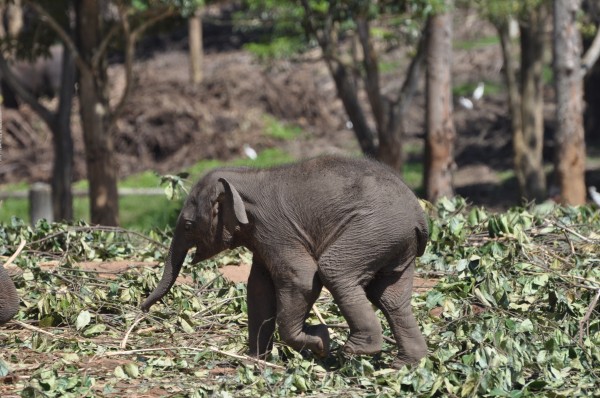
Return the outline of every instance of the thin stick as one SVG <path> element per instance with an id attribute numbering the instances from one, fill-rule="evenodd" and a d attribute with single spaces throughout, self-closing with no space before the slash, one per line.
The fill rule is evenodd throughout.
<path id="1" fill-rule="evenodd" d="M 120 344 L 120 349 L 125 349 L 126 347 L 127 341 L 131 332 L 134 328 L 140 321 L 146 317 L 144 314 L 138 314 L 136 318 L 133 323 L 127 331 L 123 339 Z"/>
<path id="2" fill-rule="evenodd" d="M 349 325 L 345 323 L 338 323 L 340 324 L 335 324 L 325 325 L 329 328 L 334 328 L 349 329 Z M 382 335 L 384 336 L 382 336 L 384 340 L 392 344 L 396 344 L 396 343 L 395 339 Z"/>
<path id="3" fill-rule="evenodd" d="M 589 307 L 584 317 L 579 323 L 580 327 L 579 334 L 579 344 L 583 344 L 584 325 L 585 326 L 586 324 L 589 330 L 589 319 L 597 303 L 600 298 L 600 289 L 598 289 L 596 294 Z M 589 331 L 588 329 L 588 333 L 589 335 Z"/>
<path id="4" fill-rule="evenodd" d="M 162 348 L 154 348 L 131 350 L 121 351 L 107 352 L 101 355 L 104 356 L 132 355 L 140 353 L 161 351 L 176 350 L 186 350 L 203 352 L 205 349 L 198 348 L 192 347 L 164 347 Z M 222 351 L 214 347 L 208 346 L 210 347 L 205 348 L 213 352 L 234 358 L 247 361 L 254 362 L 254 363 L 282 370 L 285 370 L 285 367 L 278 365 L 270 363 L 266 361 L 255 358 L 249 356 L 236 354 Z"/>
<path id="5" fill-rule="evenodd" d="M 321 323 L 326 325 L 326 323 L 320 312 L 317 307 L 315 303 L 312 308 L 314 313 Z"/>
<path id="6" fill-rule="evenodd" d="M 22 327 L 26 329 L 44 334 L 50 336 L 54 338 L 56 337 L 55 335 L 49 332 L 34 326 L 25 323 L 17 320 L 13 320 L 10 322 L 17 324 Z"/>
<path id="7" fill-rule="evenodd" d="M 593 240 L 582 235 L 570 228 L 566 226 L 559 223 L 554 224 L 559 228 L 560 228 L 576 236 L 584 241 L 588 243 L 595 243 L 594 240 Z"/>
<path id="8" fill-rule="evenodd" d="M 4 267 L 8 267 L 17 257 L 23 249 L 26 243 L 27 242 L 23 239 L 22 239 L 19 245 L 19 246 L 15 252 L 7 261 L 4 265 Z"/>

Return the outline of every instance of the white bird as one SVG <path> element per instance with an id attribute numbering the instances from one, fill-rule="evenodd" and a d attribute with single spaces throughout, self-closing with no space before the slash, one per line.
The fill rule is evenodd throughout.
<path id="1" fill-rule="evenodd" d="M 474 90 L 472 96 L 472 98 L 476 101 L 480 100 L 483 96 L 485 88 L 484 84 L 483 82 L 479 82 L 477 86 Z"/>
<path id="2" fill-rule="evenodd" d="M 458 98 L 458 101 L 461 106 L 466 109 L 473 109 L 473 102 L 469 99 L 465 97 L 462 96 Z"/>
<path id="3" fill-rule="evenodd" d="M 592 199 L 596 204 L 596 205 L 600 206 L 600 193 L 598 193 L 595 186 L 590 186 L 589 188 L 588 186 L 588 191 Z"/>
<path id="4" fill-rule="evenodd" d="M 257 157 L 257 152 L 251 147 L 247 144 L 244 144 L 243 146 L 243 150 L 246 156 L 252 160 L 255 160 Z"/>

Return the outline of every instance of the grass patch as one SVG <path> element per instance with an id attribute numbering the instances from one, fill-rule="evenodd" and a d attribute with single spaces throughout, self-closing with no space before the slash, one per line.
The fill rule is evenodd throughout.
<path id="1" fill-rule="evenodd" d="M 290 37 L 276 37 L 268 42 L 262 43 L 249 43 L 244 45 L 244 49 L 251 53 L 261 62 L 265 62 L 273 60 L 289 58 L 299 53 L 304 46 L 300 40 Z"/>
<path id="2" fill-rule="evenodd" d="M 463 84 L 457 85 L 452 88 L 453 94 L 454 96 L 458 96 L 471 97 L 473 93 L 479 82 L 468 82 Z M 505 89 L 504 85 L 498 82 L 488 81 L 484 81 L 485 88 L 484 89 L 484 97 L 488 95 L 494 95 L 503 92 Z"/>
<path id="3" fill-rule="evenodd" d="M 485 47 L 492 45 L 499 45 L 500 43 L 499 37 L 496 35 L 490 35 L 492 36 L 479 37 L 472 40 L 465 40 L 455 41 L 453 45 L 455 50 L 468 50 Z"/>
<path id="4" fill-rule="evenodd" d="M 379 71 L 384 74 L 398 71 L 401 65 L 401 62 L 396 60 L 392 60 L 394 61 L 383 61 L 379 63 Z"/>
<path id="5" fill-rule="evenodd" d="M 405 182 L 411 189 L 416 190 L 421 189 L 423 182 L 423 164 L 420 162 L 405 162 L 403 169 L 402 177 Z"/>
<path id="6" fill-rule="evenodd" d="M 265 126 L 265 135 L 276 139 L 283 140 L 292 140 L 302 135 L 303 131 L 300 127 L 287 123 L 281 121 L 271 116 L 266 115 L 264 116 Z"/>
<path id="7" fill-rule="evenodd" d="M 542 75 L 543 83 L 547 85 L 553 84 L 554 82 L 554 70 L 552 66 L 550 65 L 544 65 L 542 71 Z"/>

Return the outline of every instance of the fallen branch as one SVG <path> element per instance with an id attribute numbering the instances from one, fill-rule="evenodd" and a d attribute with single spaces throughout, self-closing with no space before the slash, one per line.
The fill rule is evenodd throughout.
<path id="1" fill-rule="evenodd" d="M 42 329 L 25 323 L 17 320 L 12 320 L 11 322 L 16 324 L 20 326 L 25 329 L 44 334 L 51 337 L 56 338 L 54 334 Z"/>
<path id="2" fill-rule="evenodd" d="M 170 347 L 154 348 L 108 352 L 107 352 L 99 356 L 104 356 L 133 355 L 141 353 L 174 350 L 188 350 L 192 351 L 203 352 L 208 349 L 210 351 L 223 355 L 237 359 L 252 362 L 264 366 L 272 367 L 276 369 L 285 370 L 285 367 L 262 360 L 248 356 L 223 351 L 211 346 L 205 348 L 185 347 Z"/>
<path id="3" fill-rule="evenodd" d="M 598 289 L 594 298 L 590 304 L 590 305 L 584 317 L 579 323 L 579 342 L 582 346 L 583 343 L 584 327 L 585 325 L 587 328 L 588 336 L 589 334 L 589 320 L 594 309 L 600 298 L 600 289 Z"/>
<path id="4" fill-rule="evenodd" d="M 13 254 L 6 262 L 4 265 L 5 268 L 7 268 L 17 257 L 23 249 L 26 244 L 26 240 L 22 239 L 17 249 Z"/>
<path id="5" fill-rule="evenodd" d="M 568 232 L 574 235 L 584 241 L 588 243 L 596 243 L 596 241 L 592 239 L 586 237 L 582 235 L 570 228 L 557 222 L 556 224 L 555 222 L 555 226 Z"/>
<path id="6" fill-rule="evenodd" d="M 135 319 L 133 323 L 127 331 L 123 339 L 120 344 L 120 349 L 125 349 L 126 347 L 127 341 L 131 332 L 138 323 L 146 317 L 144 314 L 138 314 Z"/>
<path id="7" fill-rule="evenodd" d="M 316 316 L 322 324 L 326 324 L 326 323 L 315 303 L 312 308 Z"/>

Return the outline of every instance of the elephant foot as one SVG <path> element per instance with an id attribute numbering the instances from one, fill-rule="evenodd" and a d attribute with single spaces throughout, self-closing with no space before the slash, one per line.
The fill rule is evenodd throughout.
<path id="1" fill-rule="evenodd" d="M 360 333 L 353 333 L 349 338 L 342 349 L 344 353 L 348 354 L 363 355 L 373 355 L 378 353 L 382 350 L 383 339 L 381 333 L 374 334 Z"/>
<path id="2" fill-rule="evenodd" d="M 391 365 L 392 368 L 396 369 L 400 369 L 406 366 L 412 367 L 418 365 L 420 361 L 425 355 L 419 358 L 411 358 L 404 356 L 398 355 L 393 361 Z"/>
<path id="3" fill-rule="evenodd" d="M 305 333 L 309 336 L 316 338 L 315 344 L 308 346 L 314 354 L 322 358 L 329 356 L 330 339 L 328 329 L 326 325 L 322 324 L 316 325 L 310 325 L 305 327 Z"/>
<path id="4" fill-rule="evenodd" d="M 329 354 L 329 344 L 330 340 L 327 326 L 320 324 L 316 325 L 304 326 L 300 331 L 293 333 L 288 329 L 284 328 L 280 328 L 280 336 L 283 341 L 295 350 L 300 351 L 304 349 L 310 349 L 316 356 L 325 357 Z"/>
<path id="5" fill-rule="evenodd" d="M 427 356 L 427 346 L 423 340 L 423 342 L 418 341 L 411 345 L 403 344 L 404 352 L 398 352 L 398 356 L 394 360 L 391 366 L 395 369 L 399 369 L 402 367 L 407 365 L 412 366 L 417 365 L 421 360 Z"/>

